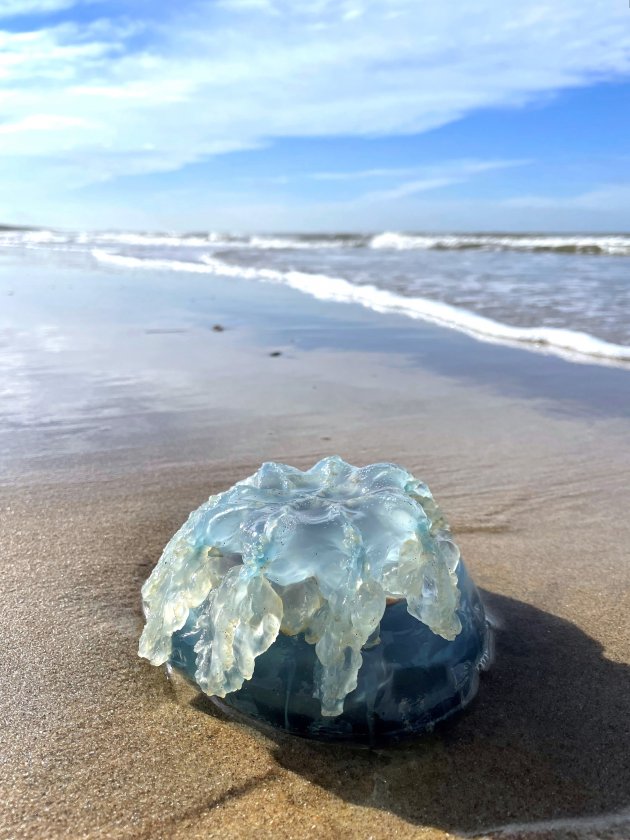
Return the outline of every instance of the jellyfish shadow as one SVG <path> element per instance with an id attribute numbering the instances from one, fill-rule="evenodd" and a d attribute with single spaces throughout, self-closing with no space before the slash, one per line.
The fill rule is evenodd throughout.
<path id="1" fill-rule="evenodd" d="M 278 764 L 352 804 L 387 810 L 411 823 L 473 834 L 495 826 L 544 820 L 590 817 L 623 811 L 630 801 L 630 667 L 604 658 L 602 645 L 571 623 L 525 603 L 487 592 L 482 594 L 489 613 L 497 619 L 497 659 L 491 671 L 483 676 L 478 698 L 462 716 L 405 746 L 375 752 L 306 741 L 282 734 L 274 735 L 272 751 Z"/>

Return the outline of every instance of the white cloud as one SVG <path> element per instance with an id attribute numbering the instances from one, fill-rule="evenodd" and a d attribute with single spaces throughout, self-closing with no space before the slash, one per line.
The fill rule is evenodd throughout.
<path id="1" fill-rule="evenodd" d="M 518 196 L 506 199 L 502 202 L 505 207 L 530 209 L 573 210 L 580 210 L 599 211 L 607 213 L 616 210 L 630 213 L 630 184 L 608 184 L 574 195 L 565 197 L 532 195 Z"/>
<path id="2" fill-rule="evenodd" d="M 275 15 L 280 14 L 271 0 L 217 0 L 217 6 L 229 11 L 246 13 L 255 12 L 262 12 Z"/>
<path id="3" fill-rule="evenodd" d="M 364 199 L 370 201 L 394 200 L 423 192 L 434 190 L 461 182 L 464 178 L 452 176 L 454 177 L 440 177 L 414 180 L 406 182 L 390 189 L 372 192 L 367 194 Z"/>
<path id="4" fill-rule="evenodd" d="M 23 134 L 33 132 L 49 132 L 62 131 L 68 129 L 85 128 L 90 127 L 90 123 L 80 117 L 67 117 L 50 114 L 34 114 L 25 117 L 13 123 L 8 123 L 0 124 L 0 135 L 7 134 Z"/>
<path id="5" fill-rule="evenodd" d="M 470 175 L 494 169 L 525 165 L 533 161 L 526 159 L 517 159 L 504 161 L 464 160 L 449 161 L 438 166 L 386 167 L 357 170 L 348 170 L 304 172 L 293 177 L 306 178 L 318 181 L 328 181 L 335 182 L 372 180 L 377 179 L 391 179 L 403 177 L 418 179 L 419 183 L 431 183 L 435 180 L 447 179 L 449 183 L 466 179 Z M 276 183 L 287 183 L 292 179 L 287 176 L 273 176 L 264 179 Z M 413 190 L 409 182 L 409 193 L 421 190 Z"/>
<path id="6" fill-rule="evenodd" d="M 74 25 L 62 25 L 54 28 L 16 33 L 0 30 L 0 83 L 4 92 L 21 95 L 13 100 L 13 109 L 20 109 L 20 115 L 28 115 L 35 106 L 39 111 L 46 102 L 60 108 L 68 94 L 68 85 L 77 77 L 90 74 L 104 75 L 108 74 L 110 63 L 122 51 L 115 29 L 92 26 L 84 30 Z"/>
<path id="7" fill-rule="evenodd" d="M 83 25 L 66 24 L 19 34 L 0 31 L 0 125 L 22 127 L 0 133 L 0 155 L 31 172 L 35 159 L 43 193 L 64 173 L 73 187 L 122 175 L 173 170 L 220 152 L 257 147 L 278 137 L 369 136 L 420 132 L 435 128 L 481 108 L 515 106 L 557 90 L 630 73 L 630 20 L 626 6 L 606 0 L 523 0 L 518 4 L 481 0 L 469 5 L 397 0 L 223 0 L 220 4 L 195 0 L 167 18 L 133 21 L 133 3 L 126 18 Z M 402 196 L 423 190 L 442 175 L 408 176 L 401 171 L 397 177 L 409 177 L 408 184 L 398 186 Z M 18 0 L 21 7 L 44 8 L 48 0 Z M 49 126 L 28 130 L 37 115 L 47 115 Z M 0 10 L 18 6 L 17 0 L 0 0 Z"/>
<path id="8" fill-rule="evenodd" d="M 524 165 L 530 162 L 526 160 L 498 161 L 455 161 L 425 170 L 424 177 L 416 178 L 401 183 L 391 188 L 369 192 L 361 198 L 365 201 L 392 201 L 467 181 L 473 176 L 488 171 Z"/>
<path id="9" fill-rule="evenodd" d="M 306 177 L 321 181 L 353 181 L 379 178 L 408 177 L 419 173 L 418 167 L 390 168 L 385 167 L 362 170 L 338 171 L 324 171 L 320 172 L 306 173 Z"/>
<path id="10" fill-rule="evenodd" d="M 0 18 L 13 17 L 35 14 L 48 13 L 66 9 L 76 5 L 77 0 L 0 0 Z"/>

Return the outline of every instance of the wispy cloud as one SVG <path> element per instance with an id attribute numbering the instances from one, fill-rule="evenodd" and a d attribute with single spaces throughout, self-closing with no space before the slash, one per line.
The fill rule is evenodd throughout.
<path id="1" fill-rule="evenodd" d="M 418 173 L 419 169 L 416 167 L 408 167 L 404 168 L 377 168 L 360 170 L 338 171 L 327 171 L 306 173 L 306 176 L 314 180 L 323 181 L 357 181 L 371 179 L 401 177 L 408 177 Z"/>
<path id="2" fill-rule="evenodd" d="M 67 9 L 77 5 L 77 0 L 0 0 L 0 18 L 15 17 L 36 14 L 43 14 Z"/>
<path id="3" fill-rule="evenodd" d="M 373 191 L 362 197 L 366 200 L 374 201 L 387 200 L 393 200 L 428 191 L 437 189 L 459 183 L 464 179 L 461 177 L 443 177 L 441 178 L 432 178 L 409 181 L 387 190 Z"/>
<path id="4" fill-rule="evenodd" d="M 280 13 L 275 4 L 270 0 L 217 0 L 216 6 L 232 12 L 242 13 L 261 12 L 276 15 Z"/>
<path id="5" fill-rule="evenodd" d="M 502 203 L 505 207 L 537 210 L 535 209 L 546 210 L 569 209 L 599 211 L 608 213 L 612 210 L 617 209 L 630 213 L 630 183 L 622 183 L 620 184 L 603 184 L 594 189 L 563 197 L 539 195 L 524 195 L 504 199 Z"/>
<path id="6" fill-rule="evenodd" d="M 90 123 L 82 118 L 78 117 L 66 117 L 53 114 L 34 114 L 26 117 L 13 123 L 8 123 L 0 124 L 0 135 L 19 134 L 34 132 L 48 132 L 63 131 L 69 129 L 86 128 L 90 128 Z"/>
<path id="7" fill-rule="evenodd" d="M 258 148 L 279 138 L 348 138 L 415 134 L 439 127 L 481 109 L 517 106 L 561 89 L 620 78 L 630 72 L 630 20 L 626 6 L 607 0 L 523 0 L 517 5 L 484 0 L 468 4 L 421 3 L 415 0 L 192 0 L 182 6 L 159 3 L 159 15 L 147 3 L 127 4 L 123 15 L 114 12 L 121 4 L 77 3 L 101 14 L 80 23 L 72 19 L 72 0 L 0 0 L 0 170 L 9 174 L 0 187 L 5 206 L 14 184 L 29 182 L 33 200 L 63 185 L 75 187 L 128 175 L 174 170 L 223 152 Z M 381 199 L 410 196 L 470 177 L 473 172 L 428 172 L 395 167 L 351 172 L 314 171 L 313 180 L 405 179 L 381 192 Z M 64 23 L 11 33 L 9 16 L 70 9 Z"/>
<path id="8" fill-rule="evenodd" d="M 0 33 L 0 76 L 9 94 L 0 111 L 2 121 L 18 123 L 34 113 L 55 113 L 59 118 L 85 120 L 95 126 L 94 135 L 38 131 L 39 144 L 0 146 L 0 154 L 53 156 L 86 151 L 99 160 L 103 177 L 120 174 L 119 156 L 126 156 L 129 174 L 152 166 L 176 168 L 217 151 L 255 146 L 273 137 L 394 134 L 425 131 L 482 107 L 519 104 L 540 93 L 630 72 L 630 29 L 627 9 L 603 0 L 558 0 L 551 6 L 541 6 L 538 0 L 524 0 L 517 7 L 481 0 L 471 7 L 420 3 L 410 0 L 358 2 L 249 3 L 246 16 L 233 0 L 222 8 L 202 1 L 162 22 L 136 21 L 146 32 L 139 48 L 131 16 L 79 26 L 71 23 L 21 34 Z M 142 163 L 143 152 L 150 146 L 159 150 Z M 268 15 L 268 6 L 282 14 Z"/>
<path id="9" fill-rule="evenodd" d="M 424 177 L 417 178 L 403 182 L 387 189 L 372 191 L 366 194 L 362 198 L 368 201 L 387 201 L 399 199 L 464 182 L 476 175 L 490 171 L 524 165 L 532 161 L 526 160 L 491 160 L 489 161 L 454 161 L 425 171 Z"/>

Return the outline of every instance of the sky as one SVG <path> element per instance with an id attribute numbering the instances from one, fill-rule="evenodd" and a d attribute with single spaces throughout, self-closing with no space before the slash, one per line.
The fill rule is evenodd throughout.
<path id="1" fill-rule="evenodd" d="M 461 0 L 456 4 L 431 0 L 107 0 L 0 0 L 0 222 L 86 229 L 277 231 L 483 230 L 630 231 L 630 8 L 626 0 Z"/>

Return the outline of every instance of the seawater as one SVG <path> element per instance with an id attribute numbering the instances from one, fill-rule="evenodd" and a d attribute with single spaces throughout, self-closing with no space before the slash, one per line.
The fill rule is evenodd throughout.
<path id="1" fill-rule="evenodd" d="M 572 235 L 522 234 L 446 234 L 438 235 L 387 232 L 369 235 L 335 233 L 326 235 L 229 235 L 203 231 L 188 234 L 119 232 L 84 233 L 49 230 L 1 230 L 0 246 L 13 249 L 42 249 L 81 251 L 100 264 L 130 268 L 242 277 L 253 282 L 281 283 L 320 299 L 361 305 L 379 312 L 393 312 L 460 330 L 482 340 L 556 354 L 575 360 L 624 365 L 630 363 L 630 234 Z"/>

